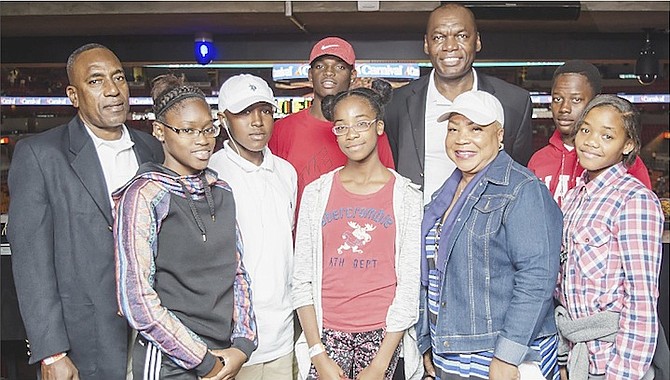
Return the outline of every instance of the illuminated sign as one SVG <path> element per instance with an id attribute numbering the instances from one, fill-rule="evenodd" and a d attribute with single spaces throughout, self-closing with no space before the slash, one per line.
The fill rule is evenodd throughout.
<path id="1" fill-rule="evenodd" d="M 407 80 L 418 79 L 420 76 L 420 69 L 418 64 L 412 63 L 357 63 L 355 66 L 359 77 L 374 78 L 397 79 Z M 272 71 L 274 81 L 297 80 L 307 80 L 308 76 L 309 64 L 275 64 Z"/>
<path id="2" fill-rule="evenodd" d="M 308 98 L 296 97 L 279 97 L 275 98 L 277 106 L 274 116 L 276 118 L 281 118 L 291 114 L 299 112 L 309 107 L 312 103 L 312 99 Z"/>
<path id="3" fill-rule="evenodd" d="M 615 94 L 633 103 L 638 104 L 649 104 L 653 103 L 660 104 L 665 104 L 670 103 L 670 94 Z M 531 95 L 531 99 L 533 104 L 551 104 L 551 95 Z"/>
<path id="4" fill-rule="evenodd" d="M 1 106 L 70 106 L 71 103 L 68 97 L 25 97 L 1 96 L 0 101 Z M 619 96 L 628 100 L 632 103 L 639 104 L 670 104 L 670 94 L 616 94 Z M 276 100 L 280 114 L 285 110 L 293 110 L 285 114 L 296 112 L 308 107 L 311 103 L 311 99 L 299 97 L 277 97 Z M 142 106 L 151 107 L 153 103 L 151 97 L 132 97 L 128 100 L 131 106 Z M 535 94 L 530 96 L 533 104 L 550 104 L 552 96 L 544 94 Z M 206 98 L 207 103 L 216 107 L 218 104 L 218 97 L 211 96 Z"/>
<path id="5" fill-rule="evenodd" d="M 69 98 L 65 97 L 0 97 L 0 102 L 2 106 L 67 106 L 71 105 Z M 274 119 L 282 118 L 290 114 L 298 112 L 309 107 L 312 102 L 312 98 L 296 97 L 276 97 L 275 100 L 277 107 L 274 113 Z M 132 97 L 129 102 L 131 106 L 145 106 L 149 109 L 152 105 L 151 97 Z M 131 112 L 130 117 L 131 120 L 155 120 L 154 114 L 150 111 L 146 112 Z M 213 118 L 216 118 L 216 108 L 218 108 L 218 97 L 206 97 L 208 104 L 212 105 L 214 109 L 212 110 Z"/>
<path id="6" fill-rule="evenodd" d="M 632 103 L 670 103 L 670 94 L 646 94 L 638 95 L 616 94 Z"/>
<path id="7" fill-rule="evenodd" d="M 0 98 L 0 104 L 4 106 L 71 106 L 71 101 L 66 97 L 18 97 L 4 96 Z M 151 97 L 131 97 L 128 103 L 132 106 L 145 106 L 152 107 L 153 102 Z M 218 105 L 218 97 L 206 97 L 208 104 L 213 105 Z"/>
<path id="8" fill-rule="evenodd" d="M 307 79 L 310 66 L 309 64 L 274 64 L 272 70 L 273 81 L 289 80 L 296 79 Z"/>

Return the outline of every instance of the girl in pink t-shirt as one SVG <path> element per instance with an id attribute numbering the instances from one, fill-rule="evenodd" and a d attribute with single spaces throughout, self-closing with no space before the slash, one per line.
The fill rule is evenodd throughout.
<path id="1" fill-rule="evenodd" d="M 384 166 L 377 153 L 377 142 L 384 129 L 383 106 L 390 99 L 391 87 L 387 82 L 375 81 L 371 88 L 356 88 L 323 99 L 322 106 L 324 116 L 334 122 L 333 132 L 340 148 L 347 158 L 346 165 L 321 177 L 306 187 L 299 217 L 296 240 L 296 262 L 293 281 L 293 299 L 306 339 L 311 366 L 303 364 L 309 371 L 301 371 L 304 378 L 313 379 L 391 379 L 398 361 L 401 342 L 405 333 L 416 321 L 418 306 L 418 283 L 420 267 L 420 241 L 421 193 L 410 181 Z M 412 367 L 406 377 L 411 378 L 415 371 Z M 416 349 L 409 343 L 406 351 Z M 299 364 L 302 359 L 296 348 Z M 411 359 L 406 368 L 415 364 Z"/>

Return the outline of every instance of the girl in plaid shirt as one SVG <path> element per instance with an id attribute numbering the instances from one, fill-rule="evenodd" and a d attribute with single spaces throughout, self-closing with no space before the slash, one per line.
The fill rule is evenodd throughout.
<path id="1" fill-rule="evenodd" d="M 628 101 L 613 95 L 599 95 L 590 102 L 574 129 L 576 151 L 581 165 L 585 168 L 582 184 L 567 192 L 563 203 L 564 227 L 558 295 L 561 305 L 557 309 L 557 324 L 565 345 L 564 356 L 559 350 L 559 363 L 567 364 L 567 371 L 562 371 L 563 378 L 578 379 L 653 379 L 653 371 L 650 367 L 657 341 L 658 327 L 657 311 L 658 281 L 662 251 L 661 236 L 663 228 L 663 214 L 657 197 L 638 180 L 626 172 L 637 156 L 641 145 L 638 133 L 638 114 Z"/>

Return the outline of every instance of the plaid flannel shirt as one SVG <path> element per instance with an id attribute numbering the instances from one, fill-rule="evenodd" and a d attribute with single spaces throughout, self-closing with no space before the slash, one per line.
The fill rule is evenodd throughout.
<path id="1" fill-rule="evenodd" d="M 587 343 L 590 362 L 589 373 L 595 375 L 605 375 L 606 379 L 640 379 L 649 368 L 656 345 L 658 325 L 657 312 L 658 282 L 662 251 L 661 239 L 664 217 L 657 197 L 640 182 L 627 173 L 624 165 L 620 163 L 606 170 L 588 183 L 583 183 L 570 191 L 566 196 L 563 203 L 564 220 L 563 251 L 567 255 L 561 267 L 557 292 L 561 303 L 566 307 L 573 319 L 583 318 L 605 310 L 620 313 L 619 328 L 615 341 L 611 343 L 596 340 Z"/>

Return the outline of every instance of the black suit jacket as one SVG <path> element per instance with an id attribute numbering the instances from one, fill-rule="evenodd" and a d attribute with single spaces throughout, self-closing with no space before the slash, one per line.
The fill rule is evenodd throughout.
<path id="1" fill-rule="evenodd" d="M 125 319 L 117 314 L 114 250 L 112 228 L 112 211 L 104 177 L 94 144 L 78 116 L 66 124 L 20 141 L 16 145 L 9 174 L 10 203 L 8 225 L 8 236 L 11 246 L 13 270 L 20 309 L 30 344 L 31 355 L 30 363 L 35 363 L 48 356 L 65 351 L 77 366 L 81 379 L 125 379 L 128 329 Z M 129 128 L 138 162 L 154 161 L 162 162 L 163 156 L 160 143 L 150 135 Z"/>
<path id="2" fill-rule="evenodd" d="M 385 130 L 388 136 L 398 173 L 409 178 L 415 183 L 423 186 L 425 147 L 425 114 L 426 102 L 430 73 L 413 82 L 394 91 L 393 97 L 390 104 L 386 107 Z M 499 79 L 478 72 L 478 89 L 492 94 L 502 103 L 505 117 L 505 126 L 503 140 L 506 152 L 519 163 L 526 165 L 533 152 L 532 145 L 532 127 L 531 123 L 532 109 L 530 95 L 526 90 Z"/>

